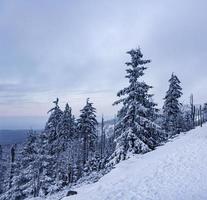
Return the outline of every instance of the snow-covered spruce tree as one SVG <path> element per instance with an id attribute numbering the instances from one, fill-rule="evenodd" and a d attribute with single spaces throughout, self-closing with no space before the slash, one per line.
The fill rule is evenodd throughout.
<path id="1" fill-rule="evenodd" d="M 115 130 L 116 118 L 115 116 L 114 120 L 113 120 L 111 125 L 107 127 L 108 126 L 104 127 L 104 141 L 105 139 L 104 144 L 105 142 L 104 149 L 104 157 L 102 157 L 102 161 L 101 165 L 102 167 L 100 168 L 104 168 L 104 167 L 108 162 L 108 160 L 113 153 L 115 149 L 116 145 L 115 140 Z"/>
<path id="2" fill-rule="evenodd" d="M 37 197 L 39 192 L 39 186 L 40 188 L 39 181 L 39 167 L 38 162 L 39 158 L 38 151 L 38 143 L 37 145 L 38 139 L 36 134 L 31 131 L 29 135 L 21 153 L 20 170 L 20 171 L 17 183 L 21 192 L 23 197 L 28 197 L 30 196 Z"/>
<path id="3" fill-rule="evenodd" d="M 97 123 L 96 116 L 96 110 L 93 106 L 93 103 L 89 102 L 89 100 L 88 98 L 86 104 L 84 107 L 81 111 L 80 117 L 79 118 L 77 122 L 78 124 L 78 130 L 80 135 L 82 147 L 82 161 L 84 166 L 88 160 L 89 159 L 90 159 L 92 155 L 95 150 L 96 141 L 97 137 L 96 132 L 98 121 Z"/>
<path id="4" fill-rule="evenodd" d="M 192 129 L 193 127 L 193 121 L 191 115 L 191 111 L 189 110 L 187 110 L 183 112 L 182 117 L 181 119 L 183 123 L 182 126 L 182 131 L 186 132 Z"/>
<path id="5" fill-rule="evenodd" d="M 41 148 L 40 151 L 41 158 L 43 162 L 41 171 L 41 175 L 40 186 L 41 184 L 40 191 L 40 195 L 43 196 L 53 192 L 59 189 L 60 187 L 58 181 L 57 183 L 58 171 L 58 165 L 57 161 L 59 153 L 58 138 L 58 136 L 57 127 L 61 120 L 62 115 L 63 113 L 58 104 L 59 100 L 57 97 L 57 100 L 53 102 L 55 105 L 55 107 L 51 109 L 48 113 L 51 113 L 47 123 L 45 129 L 40 137 Z"/>
<path id="6" fill-rule="evenodd" d="M 52 113 L 51 114 L 46 125 L 44 132 L 45 133 L 47 138 L 48 138 L 49 142 L 52 142 L 57 139 L 58 135 L 57 137 L 57 127 L 61 119 L 61 117 L 63 113 L 58 104 L 59 100 L 57 97 L 57 100 L 53 102 L 55 105 L 55 107 L 48 111 L 48 113 Z"/>
<path id="7" fill-rule="evenodd" d="M 72 166 L 75 161 L 73 160 L 78 159 L 73 156 L 77 153 L 75 147 L 77 143 L 76 143 L 75 139 L 77 139 L 77 135 L 75 119 L 73 115 L 72 114 L 72 110 L 67 103 L 64 111 L 60 121 L 57 127 L 58 139 L 58 143 L 59 149 L 57 163 L 58 161 L 58 178 L 60 182 L 61 180 L 61 185 L 64 186 L 68 184 L 72 181 Z"/>
<path id="8" fill-rule="evenodd" d="M 182 95 L 182 89 L 180 85 L 180 81 L 176 75 L 174 74 L 172 74 L 170 79 L 169 80 L 169 88 L 164 99 L 163 114 L 164 118 L 163 123 L 163 127 L 165 130 L 165 131 L 169 133 L 169 137 L 173 136 L 174 135 L 179 134 L 182 129 L 182 114 L 180 109 L 181 103 L 180 105 L 179 99 Z"/>
<path id="9" fill-rule="evenodd" d="M 96 172 L 100 170 L 101 168 L 101 163 L 102 159 L 100 158 L 99 154 L 95 154 L 97 155 L 94 155 L 91 159 L 87 161 L 85 166 L 84 169 L 84 175 L 86 175 L 86 176 L 91 174 L 92 172 Z"/>
<path id="10" fill-rule="evenodd" d="M 156 112 L 159 111 L 155 108 L 156 104 L 152 100 L 153 95 L 148 93 L 148 92 L 152 87 L 147 84 L 139 79 L 144 75 L 144 71 L 147 69 L 145 64 L 150 63 L 150 60 L 142 60 L 143 55 L 141 52 L 140 48 L 126 52 L 131 56 L 131 61 L 126 63 L 129 68 L 125 71 L 127 72 L 126 78 L 129 79 L 129 86 L 119 91 L 117 95 L 120 99 L 113 104 L 116 105 L 122 103 L 123 107 L 119 110 L 117 118 L 117 122 L 115 126 L 116 148 L 110 159 L 110 164 L 115 164 L 122 160 L 126 159 L 128 157 L 132 154 L 144 153 L 154 149 L 162 140 L 162 132 L 160 128 L 154 121 L 156 118 Z"/>
<path id="11" fill-rule="evenodd" d="M 24 199 L 28 197 L 34 197 L 38 196 L 39 188 L 40 186 L 39 181 L 40 165 L 38 152 L 39 148 L 38 144 L 37 146 L 38 137 L 32 132 L 31 131 L 20 153 L 19 158 L 17 162 L 16 168 L 15 166 L 16 173 L 12 176 L 11 186 L 4 196 L 3 200 L 9 200 Z"/>
<path id="12" fill-rule="evenodd" d="M 7 179 L 9 179 L 6 181 L 8 185 L 6 188 L 6 192 L 2 194 L 1 199 L 2 200 L 14 200 L 19 199 L 21 200 L 25 198 L 22 193 L 18 183 L 20 171 L 20 161 L 18 156 L 17 158 L 17 145 L 13 145 L 10 150 L 10 166 L 8 170 L 9 171 Z"/>
<path id="13" fill-rule="evenodd" d="M 55 175 L 56 163 L 56 159 L 55 155 L 53 155 L 51 150 L 50 143 L 48 143 L 48 138 L 43 134 L 42 133 L 39 137 L 39 158 L 40 168 L 39 181 L 40 185 L 39 192 L 39 196 L 44 196 L 57 190 L 56 181 L 55 182 L 56 177 Z"/>
<path id="14" fill-rule="evenodd" d="M 76 126 L 74 116 L 72 114 L 72 110 L 67 103 L 64 111 L 62 115 L 59 123 L 58 124 L 57 128 L 58 138 L 61 144 L 60 144 L 63 149 L 61 150 L 65 150 L 66 149 L 69 142 L 71 142 L 76 135 L 75 134 L 76 130 Z"/>

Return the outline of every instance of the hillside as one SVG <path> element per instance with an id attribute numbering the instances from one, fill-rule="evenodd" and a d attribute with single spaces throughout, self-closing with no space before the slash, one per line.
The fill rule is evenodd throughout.
<path id="1" fill-rule="evenodd" d="M 207 127 L 206 125 L 202 128 L 198 128 L 187 133 L 188 134 L 183 134 L 164 145 L 151 152 L 144 155 L 138 155 L 126 161 L 124 161 L 117 165 L 111 172 L 100 179 L 97 183 L 86 185 L 76 189 L 78 195 L 62 198 L 65 200 L 167 200 L 207 200 Z"/>

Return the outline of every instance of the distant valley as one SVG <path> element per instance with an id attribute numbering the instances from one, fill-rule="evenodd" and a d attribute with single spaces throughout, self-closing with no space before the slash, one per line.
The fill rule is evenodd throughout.
<path id="1" fill-rule="evenodd" d="M 29 130 L 25 129 L 21 129 L 23 130 L 0 130 L 0 145 L 11 144 L 18 144 L 24 142 L 27 137 L 27 136 L 29 132 Z M 40 132 L 40 130 L 36 130 L 36 132 Z"/>

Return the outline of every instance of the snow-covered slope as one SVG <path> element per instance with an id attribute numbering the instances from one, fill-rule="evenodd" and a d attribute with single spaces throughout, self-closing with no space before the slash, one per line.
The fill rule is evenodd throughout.
<path id="1" fill-rule="evenodd" d="M 207 127 L 206 125 L 202 128 L 198 128 L 186 134 L 182 134 L 170 142 L 158 148 L 154 151 L 143 155 L 138 155 L 126 161 L 124 161 L 119 164 L 108 174 L 103 177 L 96 183 L 83 186 L 77 189 L 78 195 L 63 198 L 63 200 L 206 200 L 207 198 Z"/>

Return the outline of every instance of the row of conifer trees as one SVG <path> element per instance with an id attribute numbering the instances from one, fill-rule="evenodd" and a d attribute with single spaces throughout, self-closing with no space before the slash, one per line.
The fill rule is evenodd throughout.
<path id="1" fill-rule="evenodd" d="M 180 79 L 173 73 L 169 81 L 169 88 L 164 98 L 164 105 L 162 109 L 157 109 L 157 104 L 153 102 L 153 95 L 149 93 L 152 87 L 139 79 L 145 74 L 146 66 L 152 61 L 143 59 L 143 54 L 139 48 L 127 52 L 130 56 L 130 61 L 126 63 L 126 77 L 129 81 L 129 85 L 117 93 L 118 99 L 113 105 L 122 104 L 121 109 L 118 111 L 113 130 L 110 134 L 106 132 L 103 118 L 100 126 L 97 121 L 96 116 L 96 110 L 92 103 L 87 99 L 86 104 L 80 112 L 80 116 L 77 120 L 72 113 L 72 109 L 67 103 L 63 112 L 59 106 L 59 99 L 53 102 L 56 106 L 49 111 L 50 115 L 44 130 L 39 134 L 30 133 L 27 140 L 23 146 L 19 148 L 18 153 L 14 146 L 11 150 L 11 159 L 9 168 L 5 168 L 0 147 L 0 178 L 0 191 L 2 200 L 20 200 L 30 196 L 44 196 L 59 190 L 67 186 L 86 180 L 95 181 L 101 176 L 106 173 L 117 163 L 128 158 L 133 154 L 145 153 L 155 149 L 155 148 L 169 139 L 184 131 L 188 131 L 196 126 L 207 120 L 207 103 L 203 108 L 199 108 L 199 113 L 193 103 L 192 98 L 189 106 L 182 105 L 179 100 L 182 95 L 182 89 L 180 85 Z"/>

